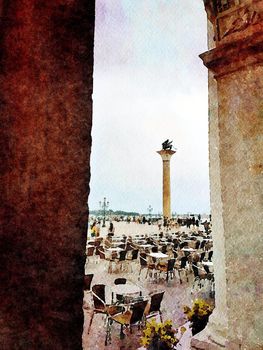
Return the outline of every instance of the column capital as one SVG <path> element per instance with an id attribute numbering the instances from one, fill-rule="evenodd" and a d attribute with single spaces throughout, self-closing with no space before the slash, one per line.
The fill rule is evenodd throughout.
<path id="1" fill-rule="evenodd" d="M 213 72 L 216 78 L 223 76 L 249 66 L 263 62 L 263 0 L 252 0 L 240 1 L 234 0 L 230 1 L 222 0 L 217 2 L 217 5 L 212 5 L 216 3 L 211 0 L 205 0 L 205 6 L 208 18 L 213 26 L 213 32 L 214 46 L 211 41 L 211 44 L 214 48 L 200 55 L 205 66 Z"/>
<path id="2" fill-rule="evenodd" d="M 161 155 L 163 161 L 170 161 L 171 158 L 174 153 L 176 153 L 176 151 L 172 150 L 161 150 L 156 152 Z"/>
<path id="3" fill-rule="evenodd" d="M 251 65 L 261 63 L 263 62 L 263 29 L 262 32 L 250 36 L 231 43 L 227 43 L 216 48 L 206 52 L 200 55 L 200 57 L 203 61 L 204 65 L 214 73 L 214 77 L 217 78 L 234 72 Z"/>

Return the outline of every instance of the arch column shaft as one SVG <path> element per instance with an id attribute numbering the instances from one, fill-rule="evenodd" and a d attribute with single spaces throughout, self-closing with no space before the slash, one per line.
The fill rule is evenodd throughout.
<path id="1" fill-rule="evenodd" d="M 209 69 L 209 134 L 211 201 L 214 247 L 214 265 L 216 289 L 216 307 L 205 330 L 192 339 L 192 349 L 205 349 L 258 350 L 263 348 L 263 318 L 262 297 L 263 285 L 262 254 L 263 248 L 262 231 L 263 213 L 262 208 L 263 176 L 263 144 L 262 140 L 263 128 L 262 118 L 263 82 L 263 0 L 254 1 L 229 2 L 229 9 L 217 14 L 212 1 L 205 1 L 209 19 L 209 28 L 212 21 L 213 27 L 209 32 L 211 50 L 201 55 L 203 62 Z M 215 44 L 211 38 L 216 38 Z"/>
<path id="2" fill-rule="evenodd" d="M 0 314 L 0 349 L 43 350 L 82 349 L 83 315 L 83 284 L 88 213 L 87 202 L 89 191 L 89 163 L 91 142 L 93 67 L 93 44 L 95 13 L 95 0 L 66 1 L 62 0 L 43 1 L 33 0 L 0 1 L 1 11 L 1 62 L 0 77 L 1 81 L 0 138 L 0 256 L 1 263 Z"/>

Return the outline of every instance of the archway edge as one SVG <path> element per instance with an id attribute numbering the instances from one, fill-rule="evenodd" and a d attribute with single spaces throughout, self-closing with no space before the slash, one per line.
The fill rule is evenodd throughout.
<path id="1" fill-rule="evenodd" d="M 260 252 L 263 248 L 260 235 L 262 218 L 262 206 L 260 196 L 263 190 L 262 179 L 262 161 L 263 147 L 261 139 L 262 131 L 262 104 L 263 72 L 262 68 L 263 54 L 263 5 L 263 1 L 232 1 L 224 2 L 229 7 L 218 13 L 212 1 L 207 0 L 205 5 L 208 16 L 208 38 L 210 50 L 200 56 L 209 70 L 209 143 L 210 165 L 211 206 L 213 226 L 215 277 L 216 283 L 216 309 L 206 329 L 192 340 L 192 349 L 261 349 L 263 345 L 263 313 L 258 291 L 263 289 L 263 277 L 260 267 Z"/>

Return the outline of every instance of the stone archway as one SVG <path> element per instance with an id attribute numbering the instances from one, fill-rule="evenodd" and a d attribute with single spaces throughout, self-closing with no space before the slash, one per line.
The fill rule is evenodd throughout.
<path id="1" fill-rule="evenodd" d="M 261 269 L 263 242 L 261 235 L 262 217 L 262 156 L 263 152 L 262 133 L 263 129 L 262 114 L 262 93 L 263 77 L 262 73 L 263 45 L 263 1 L 226 0 L 214 1 L 206 0 L 205 5 L 208 17 L 208 34 L 210 50 L 200 56 L 209 70 L 209 139 L 211 206 L 213 226 L 214 255 L 216 290 L 216 308 L 205 331 L 197 335 L 192 342 L 193 349 L 263 349 L 263 310 L 261 297 L 263 289 L 263 274 Z"/>
<path id="2" fill-rule="evenodd" d="M 54 0 L 50 1 L 30 0 L 4 1 L 0 2 L 1 12 L 1 56 L 0 75 L 1 79 L 0 140 L 0 214 L 1 218 L 0 237 L 1 284 L 0 299 L 0 346 L 1 350 L 20 349 L 82 349 L 83 313 L 82 308 L 83 298 L 82 286 L 84 271 L 87 216 L 87 200 L 89 189 L 89 161 L 91 142 L 92 105 L 93 41 L 95 10 L 95 0 Z"/>

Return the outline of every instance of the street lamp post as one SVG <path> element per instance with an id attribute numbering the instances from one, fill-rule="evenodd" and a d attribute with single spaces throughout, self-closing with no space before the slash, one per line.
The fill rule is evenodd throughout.
<path id="1" fill-rule="evenodd" d="M 149 205 L 148 210 L 150 219 L 151 221 L 151 215 L 153 214 L 151 214 L 153 210 L 154 209 L 150 206 L 152 205 Z"/>
<path id="2" fill-rule="evenodd" d="M 102 227 L 103 227 L 107 226 L 105 224 L 106 210 L 107 210 L 109 206 L 109 202 L 107 200 L 106 202 L 106 197 L 104 197 L 103 202 L 100 201 L 99 203 L 100 207 L 103 211 L 103 222 Z"/>

